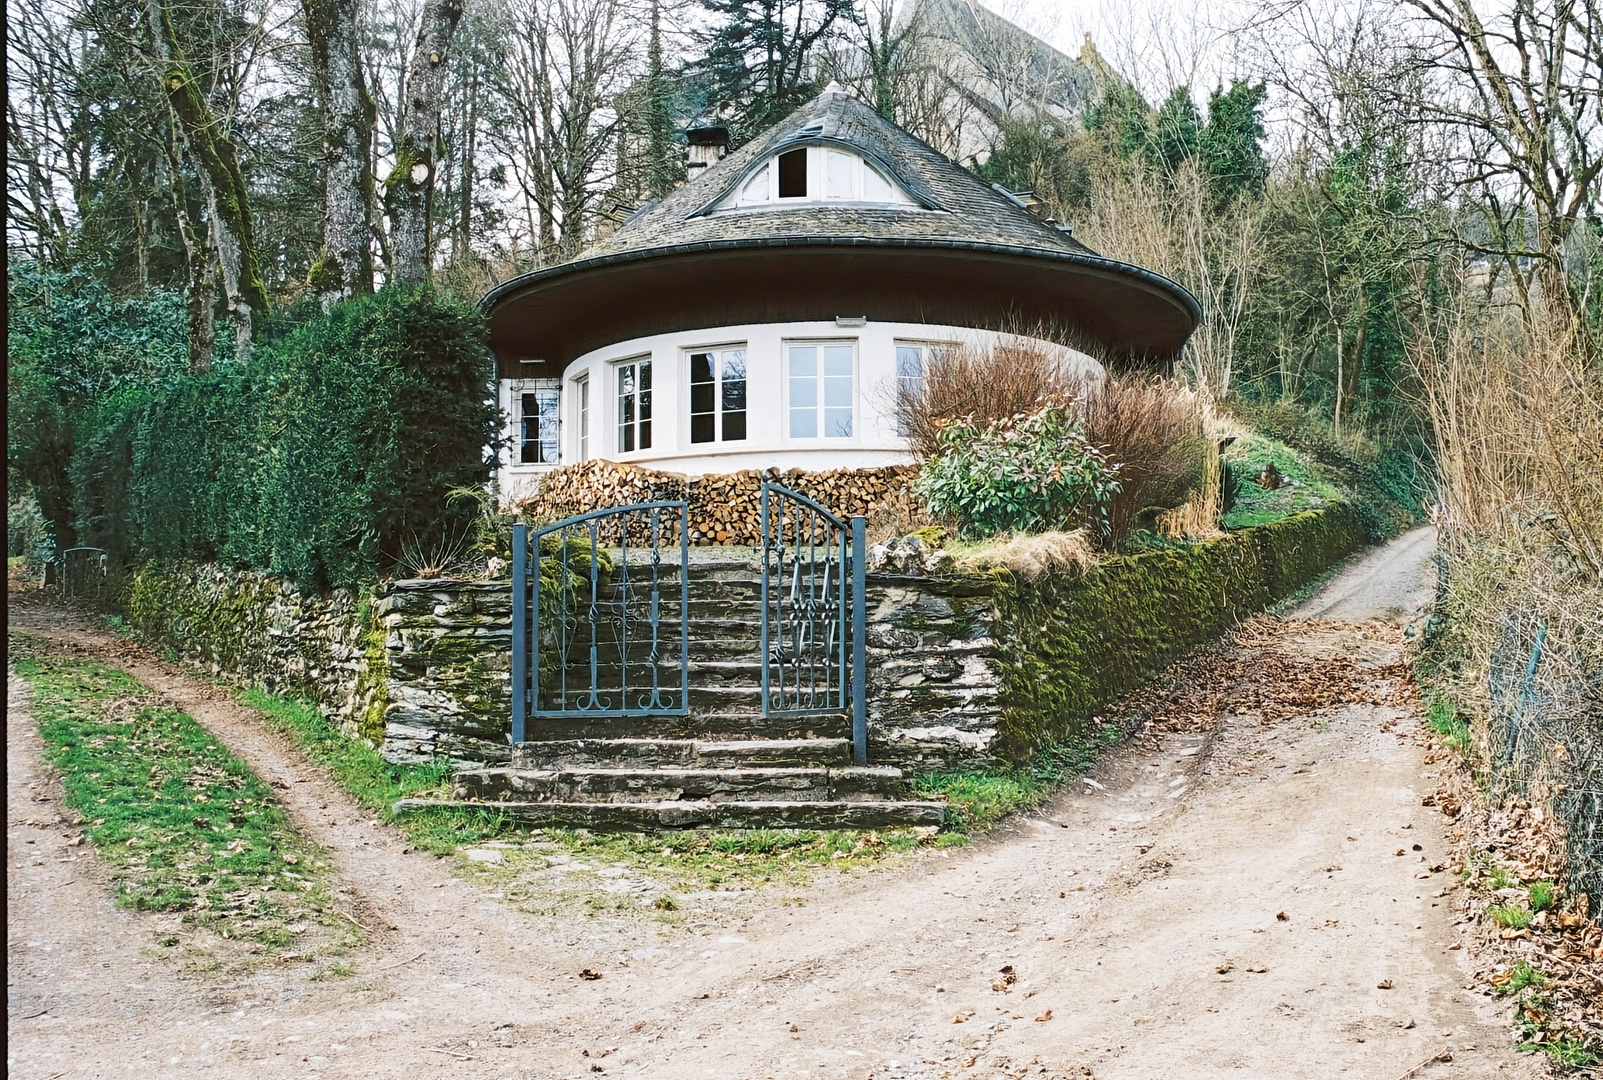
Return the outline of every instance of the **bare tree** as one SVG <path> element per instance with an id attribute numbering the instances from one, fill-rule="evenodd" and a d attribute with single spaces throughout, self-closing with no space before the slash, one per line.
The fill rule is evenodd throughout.
<path id="1" fill-rule="evenodd" d="M 162 67 L 162 80 L 174 121 L 175 134 L 196 164 L 209 219 L 211 247 L 215 250 L 227 311 L 235 328 L 235 358 L 248 359 L 253 339 L 253 316 L 266 314 L 269 304 L 254 238 L 249 196 L 233 142 L 200 86 L 179 42 L 164 0 L 149 0 L 148 9 L 152 39 Z"/>
<path id="2" fill-rule="evenodd" d="M 532 230 L 543 259 L 569 257 L 587 241 L 605 190 L 611 184 L 619 119 L 613 104 L 635 72 L 642 29 L 619 0 L 514 0 L 508 7 L 513 47 L 501 87 L 517 125 L 519 152 L 513 156 L 513 171 L 530 207 Z"/>
<path id="3" fill-rule="evenodd" d="M 1481 191 L 1496 244 L 1494 251 L 1518 286 L 1528 313 L 1535 285 L 1549 314 L 1568 326 L 1585 326 L 1578 289 L 1566 266 L 1566 248 L 1584 216 L 1596 215 L 1603 160 L 1603 8 L 1594 0 L 1515 0 L 1485 21 L 1470 0 L 1408 0 L 1430 30 L 1420 60 L 1440 75 L 1446 93 L 1428 95 L 1422 104 L 1430 117 L 1464 133 L 1461 181 Z"/>
<path id="4" fill-rule="evenodd" d="M 385 184 L 385 198 L 390 219 L 389 253 L 391 281 L 409 286 L 426 282 L 431 270 L 431 230 L 441 96 L 449 47 L 463 12 L 462 0 L 429 0 L 422 19 L 402 98 L 401 125 L 395 144 L 395 162 Z"/>
<path id="5" fill-rule="evenodd" d="M 373 284 L 372 219 L 374 192 L 371 153 L 375 115 L 373 102 L 369 94 L 359 45 L 358 0 L 303 0 L 303 10 L 322 122 L 323 210 L 320 250 L 309 279 L 313 289 L 327 303 L 350 295 L 371 292 Z"/>

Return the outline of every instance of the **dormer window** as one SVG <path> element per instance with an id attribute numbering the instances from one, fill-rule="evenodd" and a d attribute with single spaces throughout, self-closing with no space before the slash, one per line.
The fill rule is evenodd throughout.
<path id="1" fill-rule="evenodd" d="M 778 173 L 777 196 L 782 199 L 791 198 L 805 198 L 808 192 L 807 177 L 807 150 L 803 148 L 781 154 L 778 158 Z"/>
<path id="2" fill-rule="evenodd" d="M 713 209 L 723 210 L 794 201 L 816 203 L 846 202 L 882 206 L 916 206 L 915 202 L 875 164 L 848 150 L 825 145 L 812 145 L 789 149 L 759 164 L 734 191 Z"/>

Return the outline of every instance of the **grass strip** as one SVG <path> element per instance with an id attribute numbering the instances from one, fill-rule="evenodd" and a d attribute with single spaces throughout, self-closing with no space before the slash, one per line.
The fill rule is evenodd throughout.
<path id="1" fill-rule="evenodd" d="M 184 912 L 186 921 L 276 952 L 296 942 L 302 955 L 343 950 L 361 941 L 359 932 L 340 915 L 325 885 L 321 850 L 297 833 L 269 787 L 188 715 L 158 703 L 147 687 L 125 673 L 85 659 L 52 655 L 45 643 L 24 635 L 9 636 L 11 670 L 31 687 L 31 705 L 49 762 L 60 773 L 68 807 L 78 815 L 85 835 L 110 870 L 117 904 L 145 911 Z M 331 931 L 297 941 L 315 923 Z"/>
<path id="2" fill-rule="evenodd" d="M 1078 738 L 1045 747 L 1028 766 L 1008 769 L 938 771 L 914 778 L 914 790 L 920 797 L 944 797 L 949 801 L 946 829 L 937 842 L 949 845 L 962 843 L 965 834 L 990 828 L 1009 814 L 1039 806 L 1060 789 L 1065 782 L 1086 772 L 1104 750 L 1119 740 L 1122 734 L 1118 724 L 1107 722 L 1092 727 Z"/>
<path id="3" fill-rule="evenodd" d="M 311 701 L 271 694 L 254 687 L 240 693 L 242 703 L 263 715 L 267 721 L 317 764 L 328 770 L 333 780 L 363 808 L 400 829 L 412 845 L 438 855 L 449 855 L 459 846 L 525 832 L 515 820 L 498 811 L 443 807 L 437 810 L 418 810 L 396 818 L 390 810 L 396 800 L 421 796 L 447 785 L 453 767 L 446 761 L 412 764 L 389 763 L 365 741 L 345 734 Z"/>

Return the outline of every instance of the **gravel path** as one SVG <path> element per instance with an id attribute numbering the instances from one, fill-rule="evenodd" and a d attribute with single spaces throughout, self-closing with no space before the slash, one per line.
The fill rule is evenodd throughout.
<path id="1" fill-rule="evenodd" d="M 1450 873 L 1431 871 L 1451 850 L 1439 816 L 1419 805 L 1436 783 L 1412 714 L 1396 706 L 1352 705 L 1272 724 L 1237 715 L 1206 731 L 1148 736 L 1111 754 L 1088 781 L 965 849 L 929 850 L 871 874 L 821 874 L 809 889 L 746 893 L 670 926 L 640 915 L 533 915 L 460 876 L 464 865 L 404 850 L 401 838 L 369 820 L 250 713 L 204 683 L 76 618 L 45 607 L 13 607 L 10 623 L 107 659 L 191 713 L 276 786 L 299 826 L 329 850 L 344 902 L 374 933 L 345 981 L 311 982 L 304 965 L 264 969 L 242 979 L 187 973 L 153 944 L 174 921 L 114 910 L 95 859 L 65 845 L 69 834 L 18 682 L 8 684 L 8 1074 L 33 1080 L 93 1077 L 648 1078 L 1226 1077 L 1403 1077 L 1519 1077 L 1545 1075 L 1537 1060 L 1508 1052 L 1506 1024 L 1465 983 Z M 1395 628 L 1352 622 L 1364 592 L 1341 575 L 1308 607 L 1343 611 L 1342 624 L 1314 618 L 1283 624 L 1288 647 L 1383 666 L 1401 647 Z M 1411 533 L 1383 565 L 1398 582 L 1418 577 L 1427 548 Z M 1394 587 L 1367 612 L 1397 618 Z"/>

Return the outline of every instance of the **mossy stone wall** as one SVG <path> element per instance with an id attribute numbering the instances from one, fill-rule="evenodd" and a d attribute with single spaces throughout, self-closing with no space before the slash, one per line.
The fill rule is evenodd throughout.
<path id="1" fill-rule="evenodd" d="M 1082 576 L 1047 574 L 1032 582 L 998 581 L 995 618 L 1001 679 L 996 753 L 1010 760 L 1024 760 L 1045 743 L 1073 735 L 1115 698 L 1146 681 L 1189 650 L 1213 640 L 1237 622 L 1281 599 L 1364 544 L 1367 534 L 1362 516 L 1346 505 L 1334 505 L 1191 547 L 1110 558 Z"/>
<path id="2" fill-rule="evenodd" d="M 1285 596 L 1360 546 L 1366 537 L 1362 516 L 1344 506 L 1333 506 L 1184 548 L 1111 558 L 1084 574 L 1049 574 L 1025 583 L 1004 572 L 921 576 L 869 575 L 868 601 L 870 756 L 878 763 L 927 768 L 1025 761 L 1044 744 L 1075 735 L 1115 698 L 1147 680 L 1176 658 Z M 510 588 L 504 581 L 417 580 L 388 583 L 370 596 L 310 597 L 262 575 L 210 566 L 146 567 L 133 577 L 128 620 L 147 640 L 173 648 L 230 678 L 309 696 L 395 761 L 443 757 L 462 762 L 506 762 L 510 755 Z"/>

